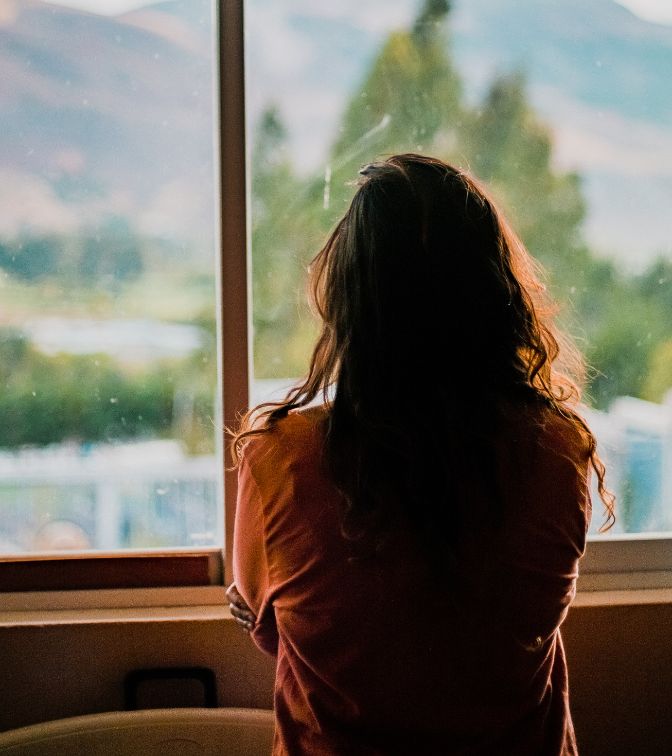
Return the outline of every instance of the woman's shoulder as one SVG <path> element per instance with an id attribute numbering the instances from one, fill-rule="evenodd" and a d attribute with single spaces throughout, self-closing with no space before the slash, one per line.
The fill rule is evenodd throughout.
<path id="1" fill-rule="evenodd" d="M 254 466 L 262 464 L 277 464 L 281 458 L 283 463 L 312 454 L 321 446 L 328 409 L 323 405 L 292 410 L 286 415 L 273 421 L 250 436 L 244 447 L 243 456 L 246 462 Z"/>
<path id="2" fill-rule="evenodd" d="M 592 441 L 591 433 L 585 421 L 579 412 L 573 409 L 553 406 L 549 403 L 540 402 L 511 403 L 504 408 L 502 442 L 524 448 L 532 447 L 542 453 L 548 453 L 566 458 L 575 463 L 588 462 Z"/>

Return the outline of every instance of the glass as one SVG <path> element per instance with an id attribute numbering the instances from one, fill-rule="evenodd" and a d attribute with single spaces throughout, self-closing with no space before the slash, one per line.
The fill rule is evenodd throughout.
<path id="1" fill-rule="evenodd" d="M 149 4 L 112 15 L 102 15 L 108 4 L 91 0 L 87 11 L 48 3 L 5 3 L 0 10 L 0 55 L 3 71 L 0 93 L 0 302 L 0 553 L 65 550 L 197 547 L 223 543 L 220 432 L 216 346 L 217 239 L 214 149 L 214 15 L 213 2 Z"/>
<path id="2" fill-rule="evenodd" d="M 671 32 L 616 3 L 589 1 L 568 11 L 561 4 L 454 0 L 369 0 L 324 4 L 301 0 L 247 0 L 246 17 L 248 129 L 251 165 L 255 400 L 278 394 L 305 370 L 316 327 L 302 304 L 306 265 L 347 205 L 359 166 L 386 154 L 404 151 L 431 153 L 470 170 L 490 187 L 532 253 L 547 268 L 549 287 L 562 306 L 560 320 L 576 339 L 592 368 L 585 391 L 586 413 L 608 467 L 608 484 L 618 498 L 616 532 L 672 531 L 672 257 L 668 208 L 672 203 L 672 113 L 666 72 L 672 68 Z M 602 522 L 601 505 L 595 496 L 593 534 Z"/>

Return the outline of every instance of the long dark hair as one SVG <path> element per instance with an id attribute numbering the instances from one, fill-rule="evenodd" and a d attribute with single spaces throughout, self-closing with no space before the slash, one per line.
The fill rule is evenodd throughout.
<path id="1" fill-rule="evenodd" d="M 577 410 L 584 367 L 579 353 L 553 324 L 554 311 L 534 261 L 476 179 L 438 159 L 414 154 L 401 154 L 365 167 L 351 205 L 310 265 L 310 292 L 322 326 L 305 380 L 290 391 L 284 401 L 262 405 L 246 415 L 232 442 L 236 463 L 247 438 L 270 429 L 277 420 L 321 397 L 327 406 L 325 444 L 327 473 L 344 494 L 343 529 L 352 535 L 384 532 L 392 519 L 402 515 L 427 540 L 454 546 L 460 530 L 459 489 L 469 466 L 487 480 L 495 481 L 495 435 L 505 406 L 542 405 L 566 418 L 586 441 L 586 453 L 594 469 L 607 516 L 604 529 L 614 521 L 614 497 L 605 489 L 604 467 L 596 453 L 596 440 Z"/>

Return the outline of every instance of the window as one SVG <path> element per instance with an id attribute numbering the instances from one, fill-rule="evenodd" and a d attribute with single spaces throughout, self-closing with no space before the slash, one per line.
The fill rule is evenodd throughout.
<path id="1" fill-rule="evenodd" d="M 222 429 L 247 405 L 245 278 L 245 212 L 240 3 L 223 4 L 220 35 L 216 3 L 170 3 L 160 7 L 139 3 L 87 3 L 66 0 L 62 3 L 9 4 L 0 23 L 0 54 L 12 72 L 2 91 L 3 139 L 0 172 L 4 172 L 0 261 L 5 319 L 1 332 L 5 439 L 0 440 L 0 561 L 2 589 L 125 587 L 223 584 L 221 553 L 224 542 Z M 226 351 L 228 377 L 219 371 L 221 351 Z M 230 307 L 225 323 L 220 313 L 222 300 Z M 228 115 L 219 131 L 220 105 Z M 225 170 L 218 171 L 219 152 L 225 156 Z M 110 552 L 127 554 L 123 560 L 111 558 Z M 220 245 L 227 253 L 220 265 Z M 216 97 L 218 84 L 227 95 Z M 221 57 L 214 39 L 221 39 Z"/>
<path id="2" fill-rule="evenodd" d="M 604 519 L 597 497 L 584 573 L 652 569 L 640 582 L 659 585 L 660 571 L 672 568 L 667 537 L 672 528 L 672 262 L 667 208 L 672 200 L 672 140 L 669 133 L 670 111 L 664 72 L 672 61 L 672 19 L 661 2 L 587 2 L 571 11 L 559 4 L 405 0 L 390 5 L 379 0 L 322 5 L 301 0 L 248 0 L 246 7 L 246 67 L 252 202 L 252 263 L 254 318 L 254 398 L 272 395 L 305 370 L 314 327 L 302 306 L 303 269 L 347 204 L 359 166 L 378 156 L 399 151 L 426 151 L 470 169 L 492 188 L 531 251 L 548 270 L 549 286 L 563 307 L 560 317 L 592 365 L 586 411 L 608 468 L 608 484 L 618 497 L 617 524 L 607 535 L 597 533 Z"/>
<path id="3" fill-rule="evenodd" d="M 221 428 L 248 404 L 247 316 L 244 183 L 248 176 L 252 343 L 251 402 L 278 395 L 305 369 L 316 326 L 303 303 L 304 268 L 349 200 L 360 164 L 391 151 L 425 151 L 469 168 L 492 188 L 531 250 L 549 270 L 549 286 L 563 305 L 561 317 L 594 367 L 587 390 L 589 421 L 596 431 L 618 502 L 618 525 L 608 535 L 597 534 L 602 513 L 596 505 L 585 574 L 646 572 L 632 587 L 669 584 L 672 567 L 668 536 L 672 529 L 670 388 L 672 384 L 672 266 L 666 211 L 672 197 L 672 146 L 666 72 L 672 59 L 670 18 L 644 18 L 638 0 L 589 1 L 571 12 L 557 4 L 416 0 L 315 3 L 308 0 L 246 0 L 245 5 L 245 117 L 242 86 L 242 2 L 153 3 L 108 17 L 40 4 L 4 14 L 0 28 L 0 51 L 14 66 L 8 93 L 0 92 L 0 108 L 13 119 L 0 170 L 11 171 L 13 192 L 0 191 L 0 263 L 8 317 L 1 345 L 7 377 L 26 410 L 62 406 L 26 390 L 33 373 L 47 394 L 62 386 L 61 403 L 86 399 L 84 377 L 94 379 L 97 413 L 87 439 L 38 410 L 34 423 L 10 423 L 15 431 L 53 434 L 0 442 L 0 502 L 5 553 L 44 547 L 36 534 L 83 548 L 222 547 Z M 45 479 L 51 464 L 62 473 L 77 454 L 89 463 L 107 453 L 139 459 L 156 452 L 169 474 L 148 471 L 143 491 L 120 494 L 116 501 L 92 479 L 70 479 L 67 492 Z M 214 329 L 217 305 L 215 153 L 209 152 L 216 120 L 209 81 L 218 78 L 212 44 L 215 5 L 220 9 L 221 245 L 219 330 Z M 93 93 L 60 112 L 78 86 L 76 50 L 95 62 Z M 144 396 L 138 386 L 158 392 L 155 415 L 127 412 L 129 397 Z M 142 148 L 123 155 L 119 112 L 142 134 Z M 83 156 L 74 137 L 106 144 L 104 160 Z M 38 116 L 42 97 L 59 116 L 40 139 L 28 139 L 52 122 Z M 83 350 L 91 333 L 109 340 L 103 357 Z M 46 160 L 56 135 L 68 134 L 73 142 Z M 15 477 L 31 464 L 40 471 L 39 485 Z M 68 26 L 77 45 L 49 46 Z M 61 82 L 57 97 L 40 84 L 47 75 Z M 185 229 L 207 230 L 209 242 L 196 244 Z M 216 334 L 223 353 L 223 372 L 216 378 Z M 92 44 L 92 29 L 105 29 L 107 43 Z M 234 485 L 224 486 L 227 512 L 232 513 Z M 135 486 L 131 474 L 120 474 L 114 484 Z M 24 221 L 28 201 L 40 212 Z M 117 194 L 99 176 L 119 181 Z M 122 216 L 130 207 L 144 219 Z M 131 356 L 143 352 L 144 366 Z"/>
<path id="4" fill-rule="evenodd" d="M 222 543 L 216 336 L 216 252 L 214 140 L 214 27 L 211 3 L 200 3 L 197 12 L 177 4 L 162 11 L 151 7 L 105 16 L 52 4 L 18 4 L 2 25 L 0 47 L 14 75 L 4 77 L 2 161 L 5 188 L 0 233 L 0 263 L 4 303 L 0 345 L 2 369 L 0 460 L 1 549 L 6 552 L 139 549 L 214 546 Z"/>

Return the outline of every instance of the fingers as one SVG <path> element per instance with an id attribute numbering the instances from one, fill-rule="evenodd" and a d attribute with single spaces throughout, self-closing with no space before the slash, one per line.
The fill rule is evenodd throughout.
<path id="1" fill-rule="evenodd" d="M 244 600 L 238 591 L 234 582 L 226 589 L 226 596 L 230 603 L 246 604 Z"/>
<path id="2" fill-rule="evenodd" d="M 226 594 L 230 604 L 230 610 L 232 615 L 238 624 L 241 625 L 246 632 L 251 632 L 256 622 L 256 617 L 236 588 L 234 583 L 227 589 Z"/>
<path id="3" fill-rule="evenodd" d="M 240 604 L 233 601 L 230 605 L 230 609 L 233 616 L 239 621 L 250 625 L 251 630 L 256 621 L 256 617 L 246 604 Z"/>
<path id="4" fill-rule="evenodd" d="M 234 618 L 247 632 L 251 632 L 254 628 L 255 624 L 255 617 L 250 611 L 241 610 L 232 603 L 230 606 L 231 613 Z"/>

